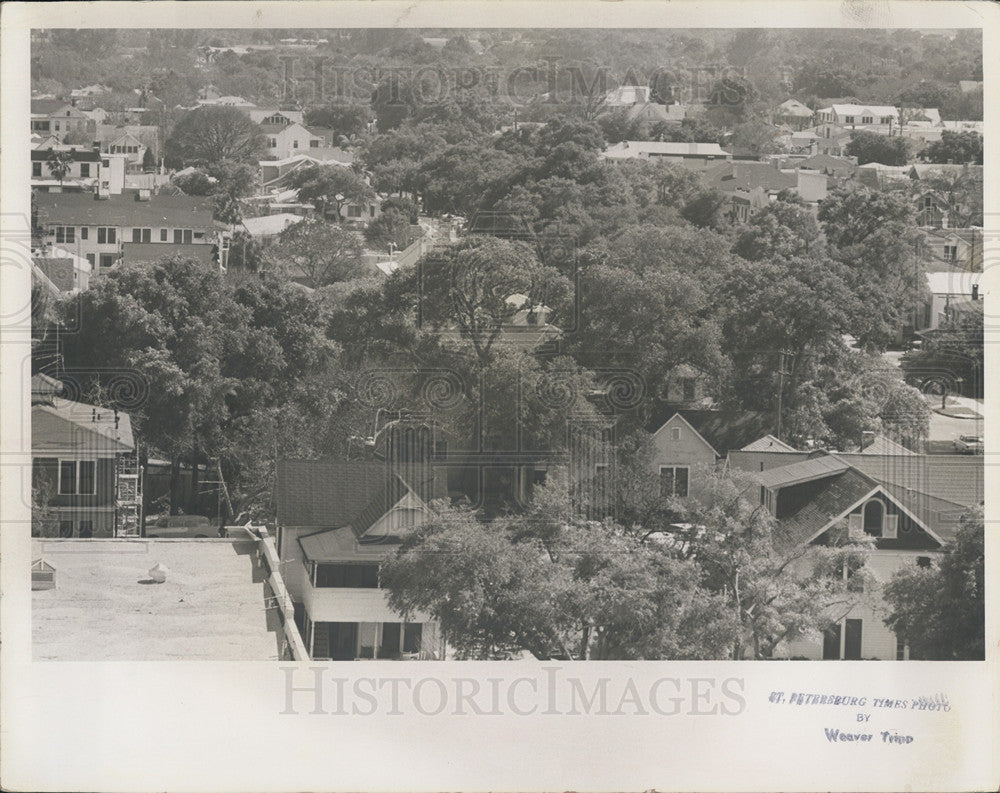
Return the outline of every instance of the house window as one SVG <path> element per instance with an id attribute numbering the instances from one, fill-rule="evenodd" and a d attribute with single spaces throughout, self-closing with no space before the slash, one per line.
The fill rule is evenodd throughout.
<path id="1" fill-rule="evenodd" d="M 680 440 L 681 436 L 681 431 L 680 427 L 672 427 L 671 430 L 671 439 L 675 441 Z"/>
<path id="2" fill-rule="evenodd" d="M 931 558 L 928 556 L 918 556 L 916 559 L 916 563 L 918 567 L 923 568 L 931 568 Z"/>
<path id="3" fill-rule="evenodd" d="M 901 636 L 896 636 L 896 653 L 895 657 L 897 661 L 907 660 L 908 654 L 905 639 Z"/>
<path id="4" fill-rule="evenodd" d="M 82 538 L 93 538 L 93 520 L 81 520 L 79 523 L 79 532 L 78 536 Z"/>
<path id="5" fill-rule="evenodd" d="M 176 244 L 192 244 L 193 232 L 191 229 L 174 229 L 173 234 L 173 242 Z"/>
<path id="6" fill-rule="evenodd" d="M 132 242 L 135 243 L 141 243 L 139 242 L 147 243 L 151 242 L 151 229 L 147 228 L 144 229 L 140 228 L 133 228 L 132 233 Z"/>
<path id="7" fill-rule="evenodd" d="M 898 520 L 898 515 L 888 514 L 885 506 L 881 500 L 874 498 L 866 503 L 860 513 L 855 513 L 848 516 L 849 526 L 849 536 L 853 539 L 859 538 L 865 534 L 876 537 L 891 539 L 897 538 Z"/>
<path id="8" fill-rule="evenodd" d="M 861 660 L 862 654 L 862 619 L 846 619 L 845 624 L 844 651 L 844 660 Z"/>
<path id="9" fill-rule="evenodd" d="M 81 178 L 90 178 L 90 163 L 80 163 L 80 174 Z"/>
<path id="10" fill-rule="evenodd" d="M 891 116 L 885 116 L 881 118 L 881 123 L 884 124 L 888 124 L 892 123 L 893 117 Z"/>
<path id="11" fill-rule="evenodd" d="M 57 226 L 55 229 L 55 239 L 56 243 L 71 243 L 75 242 L 75 227 L 67 227 Z"/>
<path id="12" fill-rule="evenodd" d="M 98 244 L 114 244 L 117 242 L 116 229 L 115 227 L 98 227 L 97 231 L 98 233 L 97 240 Z"/>
<path id="13" fill-rule="evenodd" d="M 683 498 L 688 496 L 689 474 L 689 467 L 685 466 L 661 466 L 659 470 L 660 474 L 660 491 L 661 497 L 674 497 Z"/>
<path id="14" fill-rule="evenodd" d="M 60 464 L 59 495 L 93 495 L 96 491 L 96 461 L 83 461 L 61 460 Z"/>
<path id="15" fill-rule="evenodd" d="M 294 141 L 293 139 L 293 149 L 295 149 L 299 148 L 299 142 L 296 138 Z"/>
<path id="16" fill-rule="evenodd" d="M 923 201 L 923 209 L 932 209 L 934 205 L 933 198 L 932 196 L 924 196 Z"/>
<path id="17" fill-rule="evenodd" d="M 315 567 L 315 587 L 320 588 L 378 588 L 378 564 L 342 564 L 318 563 Z"/>
<path id="18" fill-rule="evenodd" d="M 869 124 L 873 123 L 873 117 L 871 116 L 863 116 L 862 119 L 862 123 L 865 124 Z"/>
<path id="19" fill-rule="evenodd" d="M 955 261 L 957 258 L 957 245 L 944 245 L 943 250 L 944 254 L 944 258 L 949 261 Z"/>
<path id="20" fill-rule="evenodd" d="M 60 523 L 59 536 L 62 538 L 73 538 L 73 520 L 61 520 Z"/>
<path id="21" fill-rule="evenodd" d="M 39 162 L 32 162 L 32 177 L 42 177 L 41 165 L 43 165 Z"/>
<path id="22" fill-rule="evenodd" d="M 80 227 L 80 240 L 88 240 L 89 236 L 89 227 Z"/>
<path id="23" fill-rule="evenodd" d="M 845 118 L 845 122 L 848 123 L 854 123 L 856 117 L 852 116 L 846 116 Z"/>
<path id="24" fill-rule="evenodd" d="M 277 142 L 276 138 L 269 138 L 268 140 L 268 144 L 270 148 L 276 148 L 277 146 Z"/>
<path id="25" fill-rule="evenodd" d="M 347 216 L 354 219 L 362 217 L 362 211 L 360 206 L 354 205 L 350 205 L 347 209 Z"/>
<path id="26" fill-rule="evenodd" d="M 100 267 L 105 268 L 113 266 L 115 262 L 115 255 L 113 254 L 102 253 L 100 256 Z"/>
<path id="27" fill-rule="evenodd" d="M 319 147 L 320 141 L 318 140 L 312 139 L 314 140 L 310 140 L 310 148 L 317 148 Z"/>
<path id="28" fill-rule="evenodd" d="M 422 633 L 422 623 L 404 623 L 403 628 L 403 653 L 418 653 L 421 647 Z"/>
<path id="29" fill-rule="evenodd" d="M 686 403 L 695 399 L 695 378 L 683 378 L 682 381 L 683 399 Z"/>
<path id="30" fill-rule="evenodd" d="M 95 254 L 91 253 L 90 254 L 86 254 L 86 258 L 92 269 L 95 267 L 96 261 Z"/>
<path id="31" fill-rule="evenodd" d="M 164 228 L 160 230 L 160 242 L 167 242 L 168 238 L 168 230 Z"/>

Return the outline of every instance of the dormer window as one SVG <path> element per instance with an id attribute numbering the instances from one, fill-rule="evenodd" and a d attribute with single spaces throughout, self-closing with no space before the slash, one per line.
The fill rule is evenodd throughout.
<path id="1" fill-rule="evenodd" d="M 848 522 L 849 538 L 854 539 L 861 539 L 865 534 L 878 538 L 893 539 L 897 538 L 898 522 L 898 515 L 888 513 L 885 505 L 879 498 L 872 498 L 864 504 L 860 511 L 848 515 Z"/>

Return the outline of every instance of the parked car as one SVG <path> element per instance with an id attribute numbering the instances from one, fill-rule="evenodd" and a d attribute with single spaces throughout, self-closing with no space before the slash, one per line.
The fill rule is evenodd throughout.
<path id="1" fill-rule="evenodd" d="M 984 450 L 983 441 L 980 436 L 972 435 L 961 435 L 953 441 L 953 445 L 956 452 L 966 454 L 982 454 Z"/>
<path id="2" fill-rule="evenodd" d="M 147 516 L 145 537 L 150 538 L 213 538 L 219 536 L 219 532 L 206 516 L 194 515 L 180 515 L 176 516 L 162 515 Z"/>

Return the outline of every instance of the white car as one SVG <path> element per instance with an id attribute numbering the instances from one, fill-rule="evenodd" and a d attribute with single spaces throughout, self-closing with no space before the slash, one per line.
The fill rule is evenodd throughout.
<path id="1" fill-rule="evenodd" d="M 961 435 L 953 441 L 953 445 L 956 452 L 964 454 L 982 454 L 984 450 L 983 441 L 980 436 L 972 435 Z"/>

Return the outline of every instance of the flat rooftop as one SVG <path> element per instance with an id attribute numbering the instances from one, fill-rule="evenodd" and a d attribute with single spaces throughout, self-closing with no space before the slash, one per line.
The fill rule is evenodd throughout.
<path id="1" fill-rule="evenodd" d="M 42 558 L 55 567 L 56 588 L 32 592 L 33 659 L 37 661 L 157 661 L 194 660 L 207 661 L 278 660 L 282 634 L 276 611 L 265 599 L 270 594 L 251 540 L 211 539 L 72 540 L 32 539 L 33 561 Z M 159 562 L 169 569 L 164 583 L 152 583 L 148 571 Z"/>

